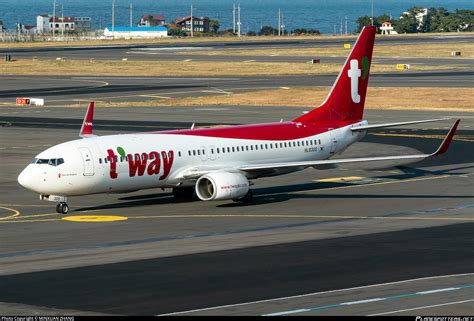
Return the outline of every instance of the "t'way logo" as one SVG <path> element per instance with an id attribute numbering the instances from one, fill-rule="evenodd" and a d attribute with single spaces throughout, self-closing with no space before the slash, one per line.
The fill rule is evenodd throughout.
<path id="1" fill-rule="evenodd" d="M 351 97 L 353 102 L 355 103 L 359 103 L 360 101 L 360 96 L 358 92 L 358 84 L 359 78 L 361 75 L 361 71 L 358 67 L 358 60 L 353 58 L 350 62 L 350 68 L 348 71 L 348 75 L 351 80 Z"/>
<path id="2" fill-rule="evenodd" d="M 118 147 L 117 150 L 119 155 L 128 162 L 129 170 L 129 177 L 142 176 L 146 173 L 149 175 L 159 175 L 163 166 L 163 170 L 159 180 L 163 180 L 167 178 L 170 173 L 174 158 L 174 151 L 170 150 L 169 152 L 163 151 L 159 152 L 155 151 L 148 153 L 144 153 L 126 154 L 122 147 Z M 107 159 L 110 164 L 110 177 L 114 179 L 118 178 L 117 167 L 118 157 L 112 149 L 107 149 L 108 154 Z"/>
<path id="3" fill-rule="evenodd" d="M 361 99 L 359 92 L 359 80 L 360 76 L 364 81 L 367 77 L 369 72 L 369 68 L 370 64 L 367 56 L 364 56 L 362 60 L 362 71 L 359 67 L 359 63 L 357 59 L 352 59 L 350 62 L 350 68 L 348 71 L 348 76 L 351 80 L 351 98 L 354 103 L 360 103 Z"/>

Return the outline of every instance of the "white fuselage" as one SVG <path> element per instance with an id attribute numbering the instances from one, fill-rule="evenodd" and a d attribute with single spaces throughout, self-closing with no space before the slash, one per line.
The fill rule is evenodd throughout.
<path id="1" fill-rule="evenodd" d="M 101 136 L 92 136 L 56 145 L 38 154 L 33 162 L 25 168 L 18 178 L 20 184 L 43 195 L 52 195 L 69 196 L 116 192 L 126 192 L 149 188 L 174 187 L 190 182 L 186 178 L 186 173 L 196 168 L 200 169 L 233 171 L 240 166 L 270 163 L 279 163 L 328 159 L 335 154 L 341 152 L 364 136 L 365 132 L 353 132 L 349 129 L 355 125 L 367 125 L 366 120 L 354 124 L 304 138 L 289 140 L 257 140 L 224 138 L 167 133 L 148 133 Z M 299 168 L 273 173 L 271 175 L 283 174 L 304 168 Z M 265 175 L 251 177 L 244 173 L 250 179 Z"/>

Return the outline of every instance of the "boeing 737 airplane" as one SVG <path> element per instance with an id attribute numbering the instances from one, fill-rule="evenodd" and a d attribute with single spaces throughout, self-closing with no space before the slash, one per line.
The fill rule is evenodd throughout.
<path id="1" fill-rule="evenodd" d="M 363 118 L 363 114 L 376 29 L 369 25 L 363 29 L 324 103 L 319 107 L 291 121 L 215 128 L 206 128 L 101 136 L 93 135 L 93 123 L 94 102 L 90 102 L 80 133 L 80 139 L 56 145 L 38 154 L 18 177 L 18 182 L 24 187 L 40 194 L 40 199 L 57 202 L 56 212 L 66 214 L 69 210 L 66 197 L 102 193 L 121 193 L 153 188 L 172 188 L 175 198 L 192 198 L 194 194 L 202 201 L 221 200 L 251 201 L 250 181 L 258 178 L 285 174 L 309 168 L 323 169 L 340 164 L 360 162 L 394 161 L 398 160 L 415 161 L 440 155 L 446 152 L 452 140 L 460 120 L 457 120 L 438 149 L 430 154 L 425 154 L 339 159 L 330 159 L 335 155 L 341 153 L 349 146 L 363 138 L 369 129 L 396 126 L 442 120 L 438 119 L 370 125 Z"/>

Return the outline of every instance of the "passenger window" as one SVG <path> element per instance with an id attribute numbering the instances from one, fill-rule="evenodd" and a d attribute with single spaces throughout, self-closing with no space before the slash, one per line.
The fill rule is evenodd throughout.
<path id="1" fill-rule="evenodd" d="M 178 155 L 180 158 L 181 156 L 181 152 L 179 150 Z"/>
<path id="2" fill-rule="evenodd" d="M 220 153 L 220 148 L 217 148 L 217 153 Z"/>
<path id="3" fill-rule="evenodd" d="M 227 147 L 227 152 L 230 153 L 230 147 Z"/>
<path id="4" fill-rule="evenodd" d="M 236 149 L 237 152 L 241 151 L 240 150 L 239 146 L 237 146 Z"/>
<path id="5" fill-rule="evenodd" d="M 321 144 L 321 140 L 320 139 L 318 140 L 319 144 Z"/>
<path id="6" fill-rule="evenodd" d="M 193 150 L 193 156 L 196 156 L 196 152 L 197 151 Z"/>
<path id="7" fill-rule="evenodd" d="M 255 145 L 255 149 L 258 150 L 258 145 Z"/>
<path id="8" fill-rule="evenodd" d="M 107 158 L 104 158 L 104 163 L 107 164 Z"/>
<path id="9" fill-rule="evenodd" d="M 235 148 L 233 146 L 232 148 L 232 152 L 235 152 Z"/>
<path id="10" fill-rule="evenodd" d="M 249 151 L 249 146 L 247 144 L 246 149 L 246 151 Z"/>
<path id="11" fill-rule="evenodd" d="M 200 155 L 200 150 L 197 150 L 197 155 Z"/>
<path id="12" fill-rule="evenodd" d="M 99 158 L 99 163 L 102 164 L 102 160 L 103 159 Z"/>

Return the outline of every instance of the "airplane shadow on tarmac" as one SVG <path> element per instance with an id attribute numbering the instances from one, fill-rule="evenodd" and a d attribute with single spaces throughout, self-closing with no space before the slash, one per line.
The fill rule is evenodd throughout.
<path id="1" fill-rule="evenodd" d="M 426 199 L 435 199 L 446 198 L 455 199 L 472 198 L 472 195 L 423 195 L 413 194 L 408 189 L 406 194 L 398 194 L 394 195 L 388 194 L 380 195 L 371 193 L 363 194 L 333 194 L 329 195 L 311 194 L 298 194 L 297 192 L 315 191 L 325 189 L 349 186 L 358 186 L 350 183 L 340 182 L 315 182 L 311 183 L 296 184 L 281 186 L 258 188 L 253 189 L 254 195 L 254 200 L 250 203 L 234 202 L 218 205 L 217 208 L 245 207 L 262 205 L 266 204 L 284 202 L 293 199 L 357 199 L 366 198 L 381 199 L 385 198 Z M 197 199 L 180 201 L 175 200 L 171 193 L 154 193 L 152 194 L 140 195 L 118 198 L 126 202 L 80 208 L 73 211 L 77 212 L 119 208 L 125 208 L 177 203 L 181 203 L 197 201 Z M 474 166 L 468 166 L 441 170 L 431 171 L 403 166 L 395 167 L 402 171 L 402 174 L 372 177 L 369 179 L 385 182 L 438 176 L 447 175 L 454 171 L 474 168 Z M 469 174 L 457 172 L 455 175 Z"/>

